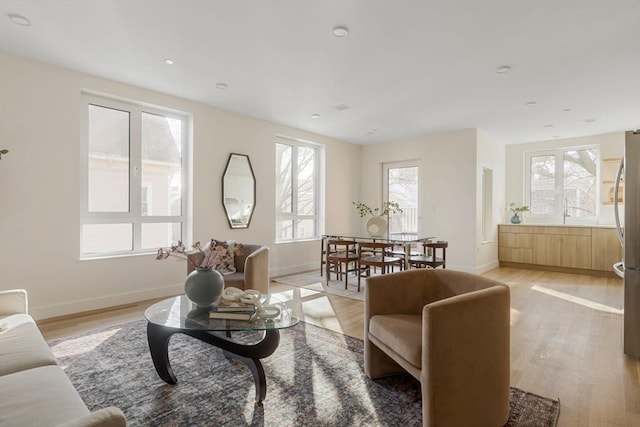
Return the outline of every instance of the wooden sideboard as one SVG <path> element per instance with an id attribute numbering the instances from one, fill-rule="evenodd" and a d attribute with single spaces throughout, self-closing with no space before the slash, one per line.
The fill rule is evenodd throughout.
<path id="1" fill-rule="evenodd" d="M 530 225 L 499 225 L 499 251 L 498 256 L 501 265 L 510 266 L 518 266 L 565 271 L 607 273 L 613 275 L 612 265 L 622 259 L 622 248 L 618 240 L 616 229 L 605 227 Z"/>

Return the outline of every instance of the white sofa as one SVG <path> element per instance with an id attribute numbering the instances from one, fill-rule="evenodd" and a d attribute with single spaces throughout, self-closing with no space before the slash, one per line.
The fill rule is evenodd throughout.
<path id="1" fill-rule="evenodd" d="M 111 427 L 126 426 L 126 418 L 120 409 L 111 406 L 91 413 L 75 389 L 71 382 L 59 365 L 33 319 L 28 313 L 28 305 L 27 294 L 25 290 L 0 291 L 0 426 L 53 426 L 76 427 L 84 426 Z"/>

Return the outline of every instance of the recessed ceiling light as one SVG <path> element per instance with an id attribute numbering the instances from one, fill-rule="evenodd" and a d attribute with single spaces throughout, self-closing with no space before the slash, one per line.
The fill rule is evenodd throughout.
<path id="1" fill-rule="evenodd" d="M 594 118 L 591 118 L 583 120 L 585 124 L 586 123 L 592 123 L 596 121 L 598 119 Z"/>
<path id="2" fill-rule="evenodd" d="M 511 67 L 509 66 L 501 66 L 496 69 L 496 73 L 500 74 L 504 74 L 509 72 L 511 69 Z"/>
<path id="3" fill-rule="evenodd" d="M 216 86 L 216 88 L 220 90 L 224 90 L 228 88 L 228 85 L 225 83 L 217 83 Z"/>
<path id="4" fill-rule="evenodd" d="M 566 108 L 561 111 L 565 112 L 569 112 L 572 110 L 570 108 Z"/>
<path id="5" fill-rule="evenodd" d="M 168 58 L 164 60 L 165 64 L 169 65 L 173 65 L 174 63 L 175 62 L 171 59 Z"/>
<path id="6" fill-rule="evenodd" d="M 320 118 L 320 114 L 315 113 L 310 116 L 315 119 Z"/>
<path id="7" fill-rule="evenodd" d="M 527 107 L 532 107 L 537 105 L 537 102 L 533 101 L 529 101 L 531 102 L 526 102 L 524 105 Z"/>
<path id="8" fill-rule="evenodd" d="M 350 109 L 352 108 L 348 105 L 344 104 L 341 104 L 334 106 L 334 109 L 341 111 L 344 111 Z"/>
<path id="9" fill-rule="evenodd" d="M 22 15 L 11 13 L 7 15 L 8 17 L 14 24 L 22 26 L 31 26 L 31 22 L 29 19 Z"/>
<path id="10" fill-rule="evenodd" d="M 559 138 L 562 136 L 558 135 L 554 135 L 553 138 Z"/>
<path id="11" fill-rule="evenodd" d="M 378 129 L 373 129 L 369 131 L 368 134 L 374 134 L 378 132 Z"/>
<path id="12" fill-rule="evenodd" d="M 349 32 L 348 27 L 344 26 L 335 26 L 332 31 L 333 35 L 336 37 L 345 37 L 348 33 Z"/>
<path id="13" fill-rule="evenodd" d="M 545 127 L 543 128 L 550 128 L 554 126 L 551 124 L 547 124 L 543 126 Z"/>

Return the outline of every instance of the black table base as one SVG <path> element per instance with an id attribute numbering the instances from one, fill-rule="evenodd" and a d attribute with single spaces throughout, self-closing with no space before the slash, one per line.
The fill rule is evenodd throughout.
<path id="1" fill-rule="evenodd" d="M 261 405 L 266 396 L 266 380 L 264 370 L 260 360 L 273 354 L 278 347 L 280 338 L 278 329 L 266 329 L 263 339 L 253 344 L 243 344 L 233 340 L 228 332 L 223 336 L 207 331 L 172 328 L 148 322 L 147 327 L 147 335 L 151 356 L 156 370 L 161 379 L 170 384 L 176 384 L 177 380 L 170 365 L 168 355 L 168 347 L 170 339 L 173 334 L 180 333 L 187 335 L 222 349 L 227 358 L 241 361 L 248 366 L 252 373 L 254 379 L 256 391 L 256 403 Z"/>

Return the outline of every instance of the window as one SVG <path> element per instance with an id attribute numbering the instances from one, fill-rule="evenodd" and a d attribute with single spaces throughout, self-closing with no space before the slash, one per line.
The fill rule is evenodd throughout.
<path id="1" fill-rule="evenodd" d="M 384 197 L 385 201 L 397 202 L 402 210 L 402 213 L 389 213 L 388 234 L 390 237 L 395 236 L 412 236 L 417 237 L 419 233 L 418 226 L 419 169 L 416 162 L 402 162 L 400 163 L 391 163 L 383 165 L 384 175 Z"/>
<path id="2" fill-rule="evenodd" d="M 531 153 L 526 153 L 526 197 L 529 202 L 530 214 L 539 217 L 553 217 L 557 218 L 567 216 L 588 220 L 597 218 L 598 187 L 597 182 L 599 158 L 599 149 L 592 147 L 581 147 L 568 149 Z"/>
<path id="3" fill-rule="evenodd" d="M 292 140 L 276 141 L 276 242 L 310 239 L 319 237 L 319 163 L 319 148 L 315 145 Z"/>
<path id="4" fill-rule="evenodd" d="M 187 117 L 139 105 L 88 95 L 84 95 L 85 127 L 82 155 L 83 173 L 81 220 L 81 256 L 86 257 L 148 252 L 182 239 L 186 219 L 186 166 L 185 157 Z"/>

